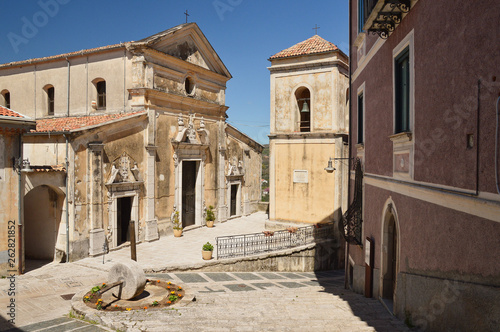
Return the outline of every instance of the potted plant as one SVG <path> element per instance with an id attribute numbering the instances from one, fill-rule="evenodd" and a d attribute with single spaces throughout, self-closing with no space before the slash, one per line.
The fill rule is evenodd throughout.
<path id="1" fill-rule="evenodd" d="M 182 234 L 183 229 L 182 224 L 179 217 L 179 211 L 176 210 L 176 209 L 174 205 L 174 210 L 171 216 L 171 220 L 173 228 L 174 236 L 176 237 L 180 237 Z"/>
<path id="2" fill-rule="evenodd" d="M 213 249 L 214 249 L 213 245 L 208 242 L 207 243 L 203 245 L 202 250 L 202 256 L 204 260 L 211 260 L 212 258 Z"/>
<path id="3" fill-rule="evenodd" d="M 215 215 L 213 211 L 214 207 L 211 205 L 207 208 L 206 213 L 206 226 L 211 228 L 212 227 L 213 227 L 215 219 Z"/>

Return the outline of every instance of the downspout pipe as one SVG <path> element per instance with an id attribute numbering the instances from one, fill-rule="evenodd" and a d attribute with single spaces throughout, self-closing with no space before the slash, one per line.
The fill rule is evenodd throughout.
<path id="1" fill-rule="evenodd" d="M 65 159 L 66 167 L 66 175 L 65 179 L 66 193 L 66 198 L 65 202 L 66 206 L 66 211 L 65 215 L 66 219 L 66 262 L 69 262 L 69 208 L 69 156 L 68 158 L 69 152 L 69 142 L 67 134 L 64 134 L 64 135 L 66 142 L 66 155 Z"/>
<path id="2" fill-rule="evenodd" d="M 351 178 L 350 174 L 352 166 L 351 158 L 352 157 L 352 112 L 351 114 L 352 106 L 352 97 L 351 99 L 352 91 L 351 87 L 352 83 L 352 63 L 351 59 L 352 55 L 352 45 L 351 41 L 352 37 L 352 29 L 351 25 L 352 13 L 352 0 L 349 0 L 349 51 L 348 49 L 349 57 L 348 61 L 349 65 L 349 78 L 348 82 L 349 94 L 349 104 L 348 108 L 349 116 L 349 142 L 348 147 L 349 151 L 348 168 L 347 172 L 348 174 L 348 179 L 347 183 L 348 191 L 348 205 L 351 200 Z M 345 259 L 345 284 L 344 286 L 347 290 L 349 286 L 348 274 L 349 254 L 349 245 L 346 240 Z"/>
<path id="3" fill-rule="evenodd" d="M 66 59 L 67 63 L 67 115 L 69 118 L 70 114 L 70 62 L 67 57 Z"/>
<path id="4" fill-rule="evenodd" d="M 496 188 L 499 195 L 500 195 L 500 183 L 498 175 L 499 167 L 499 157 L 498 153 L 499 137 L 499 109 L 500 95 L 497 99 L 496 104 L 496 114 L 495 145 L 495 168 Z"/>
<path id="5" fill-rule="evenodd" d="M 64 134 L 66 146 L 66 157 L 65 155 L 66 171 L 65 183 L 66 189 L 66 211 L 65 215 L 66 219 L 66 262 L 69 262 L 69 203 L 69 142 L 67 134 Z M 70 61 L 66 57 L 68 73 L 67 78 L 67 116 L 70 117 Z"/>
<path id="6" fill-rule="evenodd" d="M 479 194 L 479 177 L 480 169 L 479 171 L 480 161 L 480 102 L 481 84 L 481 80 L 479 79 L 477 83 L 477 103 L 476 124 L 476 142 L 477 140 L 476 149 L 476 190 L 475 195 L 478 196 Z"/>
<path id="7" fill-rule="evenodd" d="M 23 234 L 22 211 L 22 174 L 21 170 L 22 160 L 22 135 L 20 132 L 18 140 L 19 147 L 18 149 L 19 151 L 18 156 L 19 154 L 18 162 L 14 164 L 14 167 L 17 168 L 18 178 L 18 250 L 18 267 L 17 265 L 18 271 L 18 275 L 21 275 L 23 272 L 23 246 L 22 242 L 23 238 Z"/>

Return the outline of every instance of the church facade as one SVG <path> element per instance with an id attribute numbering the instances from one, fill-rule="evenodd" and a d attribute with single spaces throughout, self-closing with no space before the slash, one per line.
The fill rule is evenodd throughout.
<path id="1" fill-rule="evenodd" d="M 217 223 L 256 211 L 260 195 L 261 156 L 262 146 L 225 122 L 228 108 L 225 104 L 226 83 L 231 75 L 196 23 L 186 23 L 136 42 L 129 42 L 54 56 L 0 65 L 0 102 L 5 103 L 7 95 L 11 107 L 37 120 L 37 128 L 24 136 L 24 158 L 29 160 L 33 172 L 29 173 L 22 189 L 25 245 L 24 252 L 26 258 L 73 260 L 102 253 L 109 248 L 118 248 L 130 240 L 129 221 L 134 220 L 136 241 L 151 241 L 171 232 L 170 215 L 178 211 L 184 227 L 204 226 L 206 208 L 211 205 L 215 207 Z"/>

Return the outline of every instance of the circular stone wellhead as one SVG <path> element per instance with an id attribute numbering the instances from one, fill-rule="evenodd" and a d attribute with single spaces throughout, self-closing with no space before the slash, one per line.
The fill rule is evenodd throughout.
<path id="1" fill-rule="evenodd" d="M 146 277 L 143 270 L 136 262 L 131 260 L 131 261 L 124 263 L 118 263 L 114 264 L 108 274 L 108 283 L 114 283 L 119 281 L 123 281 L 123 284 L 120 298 L 127 300 L 131 299 L 139 295 L 144 291 L 146 283 Z M 120 288 L 116 287 L 116 291 L 113 289 L 113 294 L 117 296 Z"/>

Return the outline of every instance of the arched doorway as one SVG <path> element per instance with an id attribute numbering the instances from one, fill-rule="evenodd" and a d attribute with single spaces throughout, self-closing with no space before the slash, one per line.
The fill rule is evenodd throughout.
<path id="1" fill-rule="evenodd" d="M 64 194 L 58 193 L 53 189 L 46 185 L 41 185 L 36 187 L 28 192 L 24 198 L 24 232 L 25 258 L 33 260 L 45 260 L 50 261 L 54 260 L 56 243 L 63 210 Z"/>
<path id="2" fill-rule="evenodd" d="M 382 245 L 381 288 L 380 294 L 382 299 L 393 308 L 396 301 L 397 280 L 397 276 L 399 268 L 399 230 L 396 213 L 392 203 L 387 205 L 387 206 L 383 222 Z"/>

